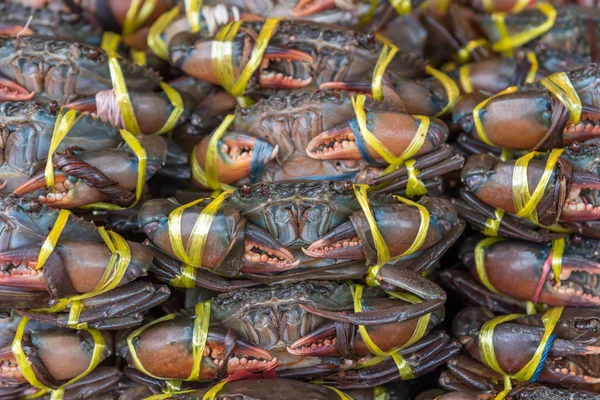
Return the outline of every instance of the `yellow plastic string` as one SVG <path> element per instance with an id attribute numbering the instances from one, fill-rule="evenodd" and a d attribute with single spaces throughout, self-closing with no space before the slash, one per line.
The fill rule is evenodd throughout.
<path id="1" fill-rule="evenodd" d="M 383 46 L 378 58 L 376 65 L 373 72 L 372 81 L 372 93 L 373 97 L 378 101 L 383 101 L 383 76 L 388 66 L 393 59 L 395 55 L 399 50 L 394 44 L 383 42 Z"/>
<path id="2" fill-rule="evenodd" d="M 353 400 L 353 398 L 352 397 L 333 387 L 324 385 L 324 386 L 333 391 L 339 396 L 341 400 Z M 211 398 L 210 400 L 212 400 Z"/>
<path id="3" fill-rule="evenodd" d="M 382 386 L 377 386 L 373 388 L 373 400 L 390 400 L 390 394 L 386 387 Z"/>
<path id="4" fill-rule="evenodd" d="M 270 39 L 274 33 L 281 18 L 267 18 L 257 38 L 249 60 L 236 80 L 233 69 L 232 50 L 232 42 L 236 35 L 241 25 L 241 21 L 231 22 L 220 29 L 213 42 L 212 49 L 212 58 L 213 68 L 218 79 L 221 84 L 228 92 L 237 97 L 242 96 L 246 89 L 248 81 L 260 65 L 267 47 Z"/>
<path id="5" fill-rule="evenodd" d="M 156 5 L 156 0 L 136 0 L 132 0 L 130 7 L 127 11 L 123 25 L 122 32 L 123 36 L 128 36 L 136 31 L 147 21 Z"/>
<path id="6" fill-rule="evenodd" d="M 202 257 L 208 234 L 213 221 L 225 200 L 233 191 L 225 191 L 212 200 L 202 211 L 199 215 L 190 234 L 187 245 L 188 246 L 184 246 L 181 230 L 182 217 L 185 210 L 205 200 L 204 198 L 193 201 L 177 208 L 170 213 L 168 219 L 169 238 L 173 253 L 176 257 L 185 263 L 193 266 L 197 268 L 201 268 Z"/>
<path id="7" fill-rule="evenodd" d="M 535 6 L 540 12 L 546 16 L 546 20 L 538 26 L 528 29 L 513 36 L 509 36 L 505 25 L 505 13 L 496 13 L 492 15 L 492 17 L 496 24 L 500 36 L 500 40 L 492 44 L 492 49 L 497 52 L 509 52 L 512 56 L 512 50 L 525 44 L 547 32 L 552 28 L 556 20 L 557 12 L 555 8 L 551 4 L 543 2 L 535 4 Z"/>
<path id="8" fill-rule="evenodd" d="M 167 84 L 161 81 L 160 86 L 163 91 L 167 96 L 173 107 L 174 108 L 165 124 L 159 131 L 155 132 L 155 134 L 163 134 L 170 131 L 175 128 L 178 121 L 184 110 L 184 106 L 182 98 L 179 92 Z"/>
<path id="9" fill-rule="evenodd" d="M 175 395 L 178 395 L 191 393 L 195 391 L 196 390 L 187 390 L 183 391 L 171 392 L 150 396 L 145 398 L 144 400 L 162 400 L 171 398 Z"/>
<path id="10" fill-rule="evenodd" d="M 411 198 L 422 195 L 426 194 L 427 190 L 424 184 L 418 177 L 420 171 L 414 167 L 415 159 L 410 159 L 405 162 L 405 166 L 408 174 L 408 178 L 406 192 L 407 197 Z"/>
<path id="11" fill-rule="evenodd" d="M 59 214 L 50 233 L 46 238 L 39 252 L 37 262 L 36 269 L 41 269 L 44 265 L 47 260 L 54 250 L 57 243 L 59 237 L 63 230 L 70 215 L 70 210 L 62 209 Z"/>
<path id="12" fill-rule="evenodd" d="M 100 47 L 108 54 L 106 55 L 118 57 L 117 52 L 119 44 L 121 40 L 121 36 L 114 32 L 107 31 L 103 33 Z"/>
<path id="13" fill-rule="evenodd" d="M 414 379 L 415 377 L 414 372 L 409 364 L 400 353 L 400 350 L 404 349 L 424 336 L 430 318 L 430 314 L 427 314 L 419 318 L 418 324 L 410 341 L 396 349 L 391 350 L 386 352 L 382 350 L 377 346 L 369 335 L 364 325 L 358 325 L 357 328 L 362 339 L 366 346 L 373 355 L 380 357 L 392 357 L 398 368 L 399 373 L 402 380 Z M 363 311 L 361 302 L 363 290 L 363 285 L 355 285 L 353 289 L 354 309 L 355 314 Z"/>
<path id="14" fill-rule="evenodd" d="M 186 17 L 189 24 L 191 32 L 196 32 L 200 31 L 200 12 L 203 4 L 203 0 L 185 0 Z"/>
<path id="15" fill-rule="evenodd" d="M 485 249 L 500 241 L 504 241 L 505 239 L 498 237 L 490 237 L 479 241 L 475 247 L 474 253 L 474 257 L 476 269 L 479 279 L 484 286 L 490 291 L 497 294 L 501 294 L 491 283 L 488 278 L 485 265 Z"/>
<path id="16" fill-rule="evenodd" d="M 520 12 L 524 10 L 528 5 L 530 0 L 517 0 L 515 4 L 511 10 L 509 11 L 511 14 L 515 14 Z M 482 3 L 483 8 L 485 12 L 489 13 L 493 13 L 495 9 L 494 6 L 494 0 L 483 0 Z"/>
<path id="17" fill-rule="evenodd" d="M 174 277 L 169 283 L 170 286 L 184 288 L 195 288 L 196 276 L 195 278 L 196 271 L 194 266 L 190 264 L 184 264 L 182 270 L 181 275 Z"/>
<path id="18" fill-rule="evenodd" d="M 485 364 L 499 373 L 521 382 L 529 381 L 535 372 L 540 362 L 547 343 L 554 330 L 555 327 L 562 314 L 564 307 L 558 307 L 546 311 L 542 317 L 545 330 L 541 340 L 534 354 L 531 359 L 523 368 L 513 375 L 508 374 L 502 370 L 496 358 L 493 340 L 493 335 L 495 327 L 499 325 L 516 319 L 522 316 L 522 314 L 513 314 L 497 317 L 485 323 L 481 329 L 479 337 L 480 353 Z"/>
<path id="19" fill-rule="evenodd" d="M 494 237 L 498 235 L 498 231 L 501 224 L 502 219 L 504 215 L 505 211 L 500 209 L 494 209 L 494 218 L 489 218 L 486 220 L 484 229 L 482 231 L 483 234 L 487 236 L 494 236 Z"/>
<path id="20" fill-rule="evenodd" d="M 468 94 L 473 92 L 473 88 L 471 79 L 470 74 L 470 66 L 469 64 L 465 64 L 459 68 L 459 81 L 464 92 Z"/>
<path id="21" fill-rule="evenodd" d="M 214 400 L 217 395 L 222 389 L 228 381 L 224 380 L 214 385 L 210 390 L 206 392 L 202 399 L 203 400 Z"/>
<path id="22" fill-rule="evenodd" d="M 135 135 L 137 135 L 141 132 L 137 121 L 129 95 L 127 87 L 118 58 L 114 56 L 109 56 L 109 67 L 111 80 L 120 111 L 124 121 L 126 129 Z"/>
<path id="23" fill-rule="evenodd" d="M 80 114 L 75 110 L 66 111 L 62 106 L 56 119 L 47 157 L 45 169 L 45 178 L 47 186 L 54 189 L 54 165 L 52 161 L 52 157 L 60 144 L 64 138 L 76 123 L 82 118 L 84 114 Z"/>
<path id="24" fill-rule="evenodd" d="M 190 157 L 190 161 L 192 172 L 193 179 L 205 187 L 210 187 L 207 178 L 206 173 L 202 169 L 196 157 L 196 146 L 192 151 Z M 217 193 L 223 190 L 234 190 L 235 187 L 224 183 L 220 183 L 220 187 L 214 192 Z"/>
<path id="25" fill-rule="evenodd" d="M 567 109 L 569 113 L 571 122 L 574 124 L 578 124 L 580 122 L 582 110 L 582 106 L 581 101 L 568 76 L 565 72 L 558 72 L 560 73 L 555 73 L 541 80 L 540 83 L 545 87 L 561 101 Z"/>
<path id="26" fill-rule="evenodd" d="M 485 132 L 481 118 L 480 114 L 482 109 L 492 100 L 501 96 L 513 93 L 517 91 L 519 87 L 512 86 L 486 99 L 481 102 L 474 108 L 473 113 L 473 118 L 474 126 L 478 135 L 480 140 L 485 143 L 491 146 L 497 147 L 488 137 Z"/>
<path id="27" fill-rule="evenodd" d="M 539 64 L 537 58 L 534 52 L 529 51 L 528 53 L 527 51 L 527 58 L 531 65 L 530 70 L 529 70 L 525 80 L 525 83 L 534 83 L 539 66 Z"/>
<path id="28" fill-rule="evenodd" d="M 480 47 L 488 46 L 488 41 L 484 39 L 479 39 L 477 40 L 471 40 L 457 52 L 457 58 L 458 62 L 463 63 L 469 61 L 474 50 Z"/>
<path id="29" fill-rule="evenodd" d="M 357 25 L 358 29 L 359 28 L 363 27 L 369 23 L 372 19 L 375 11 L 378 4 L 378 0 L 369 0 L 370 6 L 369 4 L 369 8 L 364 14 L 360 16 Z"/>
<path id="30" fill-rule="evenodd" d="M 528 167 L 529 161 L 539 153 L 533 152 L 526 154 L 515 161 L 513 172 L 512 190 L 514 207 L 517 212 L 515 216 L 528 218 L 533 222 L 539 224 L 536 208 L 541 200 L 545 191 L 557 161 L 565 149 L 553 149 L 550 153 L 543 173 L 533 193 L 530 195 L 528 181 Z"/>
<path id="31" fill-rule="evenodd" d="M 406 160 L 416 155 L 425 142 L 430 122 L 429 117 L 416 115 L 412 117 L 420 121 L 419 126 L 415 135 L 407 147 L 401 155 L 396 157 L 393 152 L 386 147 L 367 127 L 367 116 L 364 106 L 366 99 L 366 95 L 359 95 L 355 97 L 351 98 L 352 104 L 354 109 L 357 122 L 359 127 L 360 133 L 367 144 L 390 165 L 384 172 L 384 174 L 391 172 L 404 164 Z"/>
<path id="32" fill-rule="evenodd" d="M 132 60 L 137 64 L 143 66 L 147 66 L 147 55 L 145 51 L 132 49 L 131 48 L 130 52 Z"/>
<path id="33" fill-rule="evenodd" d="M 25 396 L 26 399 L 39 397 L 49 392 L 51 393 L 51 400 L 62 400 L 64 395 L 64 388 L 78 381 L 86 376 L 96 368 L 101 362 L 102 355 L 106 350 L 106 345 L 101 332 L 93 328 L 85 329 L 92 337 L 94 343 L 94 347 L 88 368 L 81 374 L 69 380 L 58 388 L 54 389 L 46 386 L 38 380 L 34 370 L 23 349 L 22 342 L 26 326 L 29 321 L 27 317 L 22 317 L 15 334 L 12 344 L 12 352 L 22 375 L 29 383 L 33 387 L 40 389 L 37 393 L 29 396 Z"/>
<path id="34" fill-rule="evenodd" d="M 514 159 L 512 150 L 504 148 L 501 150 L 500 159 L 500 160 L 505 161 L 511 160 Z"/>
<path id="35" fill-rule="evenodd" d="M 169 11 L 161 15 L 152 25 L 149 30 L 147 40 L 148 46 L 156 55 L 164 60 L 169 61 L 169 50 L 167 44 L 162 37 L 162 35 L 168 25 L 180 15 L 180 10 L 178 6 L 175 6 Z"/>
<path id="36" fill-rule="evenodd" d="M 452 111 L 457 100 L 460 94 L 458 87 L 454 81 L 443 72 L 427 65 L 425 68 L 426 73 L 432 76 L 440 82 L 444 88 L 448 99 L 447 103 L 441 111 L 434 115 L 436 117 L 443 116 L 448 112 Z"/>
<path id="37" fill-rule="evenodd" d="M 235 114 L 228 114 L 218 128 L 214 132 L 209 142 L 205 159 L 206 175 L 206 180 L 209 187 L 216 191 L 221 190 L 222 186 L 218 178 L 217 163 L 218 151 L 217 146 L 219 141 L 233 122 L 235 118 Z"/>
<path id="38" fill-rule="evenodd" d="M 129 209 L 135 207 L 141 198 L 146 180 L 147 156 L 146 152 L 137 138 L 126 130 L 121 129 L 120 134 L 125 143 L 129 146 L 136 156 L 138 160 L 138 169 L 136 185 L 135 199 L 133 203 L 126 207 L 121 207 L 117 205 L 103 202 L 98 202 L 82 206 L 79 208 L 90 209 L 88 208 L 108 210 L 120 210 Z"/>
<path id="39" fill-rule="evenodd" d="M 556 282 L 560 284 L 560 277 L 562 269 L 562 258 L 564 253 L 565 243 L 564 238 L 560 238 L 552 241 L 552 249 L 551 268 L 553 272 Z"/>
<path id="40" fill-rule="evenodd" d="M 389 2 L 399 15 L 401 16 L 409 14 L 412 10 L 411 1 L 409 0 L 389 0 Z"/>
<path id="41" fill-rule="evenodd" d="M 367 193 L 368 185 L 362 184 L 354 184 L 353 189 L 360 206 L 368 222 L 375 246 L 377 252 L 378 260 L 376 265 L 369 268 L 366 279 L 369 285 L 378 285 L 377 277 L 382 266 L 389 261 L 396 260 L 414 253 L 419 250 L 425 240 L 429 228 L 430 216 L 429 211 L 422 205 L 399 196 L 394 196 L 398 201 L 417 208 L 420 214 L 421 220 L 418 232 L 411 246 L 403 253 L 395 257 L 391 257 L 388 246 L 379 230 L 372 210 L 371 209 Z"/>
<path id="42" fill-rule="evenodd" d="M 196 316 L 194 323 L 192 337 L 192 343 L 193 367 L 189 377 L 183 380 L 188 381 L 194 381 L 199 379 L 202 358 L 208 335 L 208 331 L 210 318 L 210 300 L 196 304 Z M 133 363 L 138 370 L 151 377 L 162 380 L 164 379 L 148 372 L 144 367 L 139 359 L 133 343 L 133 340 L 139 337 L 144 331 L 150 327 L 160 323 L 172 320 L 176 318 L 176 314 L 172 313 L 157 319 L 133 331 L 127 338 L 127 344 Z"/>

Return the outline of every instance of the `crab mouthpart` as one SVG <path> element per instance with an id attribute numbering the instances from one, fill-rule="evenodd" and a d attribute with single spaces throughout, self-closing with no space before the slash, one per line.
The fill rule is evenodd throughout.
<path id="1" fill-rule="evenodd" d="M 10 80 L 2 77 L 0 77 L 0 101 L 20 101 L 31 100 L 35 96 L 35 92 L 30 92 L 25 88 Z"/>
<path id="2" fill-rule="evenodd" d="M 600 305 L 600 299 L 596 291 L 600 283 L 600 265 L 593 261 L 580 256 L 563 255 L 562 260 L 562 267 L 559 278 L 560 282 L 556 281 L 554 273 L 550 271 L 546 279 L 547 285 L 555 296 L 561 298 L 568 298 L 573 305 Z"/>
<path id="3" fill-rule="evenodd" d="M 0 381 L 4 383 L 11 384 L 18 384 L 26 382 L 25 378 L 22 375 L 20 369 L 12 352 L 11 346 L 0 349 Z"/>
<path id="4" fill-rule="evenodd" d="M 337 342 L 335 328 L 334 326 L 327 326 L 318 330 L 318 331 L 299 339 L 286 348 L 290 354 L 302 356 L 339 356 L 336 345 Z"/>
<path id="5" fill-rule="evenodd" d="M 270 237 L 267 233 L 252 225 L 247 225 L 246 228 L 245 252 L 243 260 L 243 272 L 252 273 L 269 273 L 289 270 L 298 266 L 300 261 L 295 259 L 292 254 L 274 239 Z"/>
<path id="6" fill-rule="evenodd" d="M 307 147 L 307 155 L 313 159 L 326 160 L 337 160 L 342 159 L 353 160 L 357 160 L 361 159 L 360 153 L 357 147 L 354 133 L 350 126 L 347 125 L 342 127 L 333 128 L 318 135 L 310 141 Z"/>
<path id="7" fill-rule="evenodd" d="M 259 82 L 260 86 L 266 88 L 282 89 L 289 88 L 301 88 L 307 86 L 313 81 L 310 72 L 313 59 L 310 55 L 301 51 L 290 49 L 286 49 L 269 46 L 266 51 L 263 57 L 260 69 Z"/>
<path id="8" fill-rule="evenodd" d="M 17 249 L 0 252 L 0 285 L 5 286 L 16 287 L 39 291 L 47 291 L 47 286 L 43 277 L 43 269 L 36 269 L 37 265 L 37 258 L 40 248 Z"/>
<path id="9" fill-rule="evenodd" d="M 324 258 L 346 260 L 361 260 L 365 258 L 361 241 L 358 236 L 351 221 L 348 221 L 339 226 L 318 240 L 314 242 L 306 249 L 302 249 L 305 254 L 314 258 Z"/>
<path id="10" fill-rule="evenodd" d="M 587 221 L 600 219 L 600 179 L 594 174 L 583 172 L 574 172 L 570 189 L 562 209 L 560 216 L 560 221 Z"/>

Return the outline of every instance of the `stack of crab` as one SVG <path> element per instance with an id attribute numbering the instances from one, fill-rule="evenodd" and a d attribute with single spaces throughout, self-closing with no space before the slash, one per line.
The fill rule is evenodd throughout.
<path id="1" fill-rule="evenodd" d="M 600 325 L 597 258 L 600 180 L 596 171 L 600 110 L 595 104 L 600 67 L 596 63 L 594 7 L 520 1 L 451 4 L 443 0 L 176 1 L 172 0 L 3 0 L 0 11 L 0 400 L 23 398 L 72 399 L 374 399 L 514 399 L 569 395 L 596 398 L 600 388 L 598 329 Z"/>

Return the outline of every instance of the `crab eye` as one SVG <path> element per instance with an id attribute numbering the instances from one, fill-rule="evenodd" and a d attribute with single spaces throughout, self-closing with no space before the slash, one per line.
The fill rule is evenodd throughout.
<path id="1" fill-rule="evenodd" d="M 243 184 L 240 189 L 243 194 L 250 195 L 252 193 L 251 186 L 248 184 Z"/>
<path id="2" fill-rule="evenodd" d="M 581 143 L 577 142 L 575 142 L 569 145 L 569 150 L 573 153 L 578 154 L 581 150 Z"/>
<path id="3" fill-rule="evenodd" d="M 92 48 L 87 50 L 86 54 L 89 59 L 94 60 L 98 59 L 99 55 L 100 57 L 100 52 L 96 49 Z"/>
<path id="4" fill-rule="evenodd" d="M 352 190 L 353 186 L 352 182 L 350 181 L 345 181 L 344 184 L 343 189 L 344 191 L 348 191 Z"/>
<path id="5" fill-rule="evenodd" d="M 579 235 L 572 235 L 571 240 L 572 244 L 577 246 L 581 246 L 583 242 L 583 237 Z"/>
<path id="6" fill-rule="evenodd" d="M 57 113 L 59 109 L 59 105 L 57 101 L 50 101 L 52 102 L 48 103 L 48 108 L 50 112 L 50 113 L 55 114 Z"/>

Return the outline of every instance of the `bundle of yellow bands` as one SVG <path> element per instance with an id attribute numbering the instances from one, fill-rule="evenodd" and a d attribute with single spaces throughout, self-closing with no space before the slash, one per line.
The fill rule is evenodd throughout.
<path id="1" fill-rule="evenodd" d="M 379 101 L 383 101 L 383 77 L 386 70 L 396 54 L 399 50 L 390 40 L 376 33 L 376 38 L 384 44 L 373 72 L 372 81 L 372 94 L 375 99 Z M 460 94 L 457 86 L 453 80 L 441 71 L 426 65 L 425 72 L 435 78 L 441 83 L 445 90 L 448 101 L 446 105 L 440 112 L 435 115 L 437 117 L 443 115 L 452 110 Z"/>
<path id="2" fill-rule="evenodd" d="M 462 90 L 466 93 L 473 93 L 473 87 L 470 72 L 471 64 L 465 64 L 459 68 L 459 80 Z M 529 84 L 535 82 L 535 79 L 539 66 L 536 55 L 532 52 L 527 52 L 527 58 L 530 64 L 530 68 L 526 76 L 525 83 Z"/>
<path id="3" fill-rule="evenodd" d="M 233 192 L 230 190 L 221 193 L 208 204 L 199 215 L 192 229 L 187 245 L 184 245 L 181 230 L 181 223 L 184 211 L 206 199 L 202 198 L 181 206 L 172 211 L 169 215 L 168 219 L 169 239 L 174 255 L 185 263 L 183 270 L 181 275 L 173 279 L 170 283 L 177 287 L 190 288 L 195 287 L 195 268 L 202 268 L 201 264 L 207 237 L 211 226 L 217 213 L 226 199 Z"/>
<path id="4" fill-rule="evenodd" d="M 540 12 L 546 16 L 546 20 L 541 24 L 526 31 L 510 36 L 507 29 L 505 22 L 506 13 L 493 13 L 492 18 L 497 28 L 500 39 L 496 42 L 492 43 L 492 50 L 496 52 L 502 52 L 506 56 L 513 56 L 513 49 L 517 48 L 542 35 L 551 29 L 556 21 L 557 13 L 556 9 L 549 3 L 542 2 L 534 5 Z"/>
<path id="5" fill-rule="evenodd" d="M 466 45 L 459 49 L 456 55 L 456 60 L 461 64 L 468 62 L 471 58 L 472 54 L 477 48 L 484 47 L 488 47 L 488 41 L 484 39 L 480 39 L 474 40 L 469 41 Z"/>
<path id="6" fill-rule="evenodd" d="M 477 244 L 474 251 L 474 258 L 476 269 L 479 279 L 488 290 L 494 293 L 502 295 L 491 283 L 488 278 L 485 265 L 485 250 L 496 243 L 507 239 L 496 237 L 492 237 L 481 240 Z M 555 278 L 556 282 L 560 284 L 560 276 L 562 269 L 562 258 L 564 251 L 564 238 L 560 238 L 552 241 L 552 246 L 550 262 L 550 266 Z M 537 311 L 536 305 L 532 302 L 528 301 L 526 304 L 527 314 L 535 314 Z M 544 274 L 542 274 L 542 279 L 544 279 Z M 537 293 L 533 295 L 537 297 Z"/>
<path id="7" fill-rule="evenodd" d="M 148 45 L 157 56 L 169 62 L 169 55 L 168 44 L 163 40 L 162 36 L 167 26 L 172 22 L 180 15 L 181 11 L 179 7 L 175 6 L 169 11 L 160 16 L 153 24 L 149 31 L 147 41 Z M 198 32 L 200 29 L 200 12 L 203 4 L 203 0 L 185 0 L 185 14 L 189 24 L 191 32 Z"/>
<path id="8" fill-rule="evenodd" d="M 217 193 L 226 190 L 231 190 L 235 189 L 234 187 L 220 182 L 218 178 L 217 163 L 218 151 L 217 146 L 219 141 L 226 132 L 228 128 L 233 122 L 235 118 L 235 114 L 228 114 L 218 128 L 213 133 L 208 145 L 205 161 L 206 171 L 203 171 L 196 157 L 196 152 L 197 146 L 191 151 L 190 160 L 193 179 L 200 183 L 202 185 L 211 189 Z"/>
<path id="9" fill-rule="evenodd" d="M 133 108 L 126 84 L 119 61 L 118 55 L 113 51 L 107 51 L 109 58 L 109 67 L 111 80 L 120 111 L 127 130 L 137 136 L 141 133 Z M 161 128 L 153 134 L 163 134 L 171 131 L 176 125 L 184 110 L 183 100 L 179 92 L 164 82 L 159 85 L 171 103 L 173 110 L 162 128 Z"/>
<path id="10" fill-rule="evenodd" d="M 229 93 L 238 98 L 238 102 L 241 106 L 245 107 L 252 104 L 252 100 L 243 96 L 249 80 L 260 65 L 269 42 L 276 29 L 281 18 L 269 18 L 265 20 L 257 38 L 249 60 L 239 75 L 237 80 L 234 73 L 232 56 L 233 52 L 232 42 L 236 35 L 243 21 L 231 22 L 221 28 L 214 38 L 212 46 L 212 54 L 211 54 L 213 69 L 220 83 Z"/>
<path id="11" fill-rule="evenodd" d="M 20 372 L 30 385 L 40 390 L 34 394 L 24 396 L 23 399 L 31 399 L 38 398 L 48 393 L 51 393 L 50 400 L 62 400 L 64 396 L 65 387 L 79 381 L 90 373 L 99 365 L 102 360 L 102 355 L 106 350 L 106 345 L 101 332 L 93 328 L 83 329 L 90 334 L 94 342 L 94 346 L 89 366 L 83 373 L 65 383 L 56 389 L 48 387 L 38 380 L 30 362 L 28 360 L 22 346 L 22 341 L 25 331 L 29 319 L 23 316 L 15 333 L 14 339 L 12 343 L 12 353 L 19 367 Z"/>
<path id="12" fill-rule="evenodd" d="M 184 379 L 186 381 L 197 381 L 200 376 L 201 363 L 208 335 L 210 316 L 210 300 L 196 304 L 195 308 L 196 316 L 194 322 L 191 345 L 192 346 L 193 362 L 192 370 L 188 378 Z M 177 314 L 173 313 L 157 319 L 146 325 L 139 328 L 130 334 L 127 338 L 127 344 L 131 357 L 136 368 L 143 373 L 156 379 L 164 380 L 165 378 L 158 377 L 149 373 L 143 366 L 138 357 L 133 342 L 134 339 L 140 336 L 143 331 L 150 327 L 159 323 L 175 319 Z"/>
<path id="13" fill-rule="evenodd" d="M 411 0 L 388 0 L 391 6 L 395 9 L 397 13 L 401 16 L 409 14 L 412 10 Z M 379 2 L 379 0 L 370 0 L 370 4 L 369 8 L 365 14 L 360 17 L 357 26 L 362 27 L 371 22 Z"/>
<path id="14" fill-rule="evenodd" d="M 45 177 L 46 185 L 53 190 L 55 185 L 54 168 L 52 158 L 58 147 L 76 123 L 85 115 L 73 110 L 66 111 L 66 109 L 61 108 L 55 122 L 54 128 L 48 152 L 45 170 Z M 120 210 L 134 207 L 141 197 L 145 181 L 147 158 L 146 152 L 136 137 L 125 130 L 120 130 L 121 137 L 133 151 L 138 159 L 138 173 L 136 185 L 136 195 L 135 200 L 130 206 L 125 208 L 112 204 L 101 202 L 94 203 L 89 205 L 83 206 L 80 208 L 90 208 L 110 210 Z"/>
<path id="15" fill-rule="evenodd" d="M 393 261 L 412 254 L 419 250 L 424 242 L 429 228 L 430 216 L 429 211 L 422 205 L 399 196 L 394 196 L 398 201 L 417 208 L 419 211 L 421 218 L 420 226 L 417 234 L 411 246 L 403 253 L 395 257 L 391 257 L 388 246 L 379 230 L 372 210 L 370 206 L 367 193 L 368 185 L 360 184 L 354 184 L 353 189 L 360 206 L 363 211 L 369 225 L 377 253 L 378 257 L 377 264 L 369 268 L 366 279 L 367 283 L 371 286 L 379 286 L 378 277 L 380 269 L 389 261 Z"/>
<path id="16" fill-rule="evenodd" d="M 559 73 L 555 73 L 541 80 L 540 83 L 551 93 L 565 106 L 569 113 L 571 123 L 576 124 L 580 122 L 582 110 L 582 103 L 572 83 L 564 71 Z M 490 101 L 501 96 L 514 93 L 518 90 L 518 87 L 512 86 L 486 99 L 478 104 L 473 111 L 473 120 L 475 128 L 480 140 L 491 146 L 497 147 L 488 137 L 485 132 L 481 118 L 481 111 Z"/>
<path id="17" fill-rule="evenodd" d="M 545 330 L 539 345 L 530 361 L 519 371 L 513 375 L 509 375 L 502 370 L 497 361 L 493 341 L 494 328 L 500 324 L 508 322 L 523 316 L 522 314 L 513 314 L 497 317 L 485 323 L 481 329 L 479 334 L 480 352 L 482 356 L 482 361 L 491 368 L 505 377 L 504 382 L 505 389 L 496 396 L 494 400 L 503 400 L 512 388 L 511 379 L 514 379 L 520 382 L 525 382 L 531 379 L 542 360 L 542 356 L 547 344 L 562 313 L 564 307 L 559 307 L 548 310 L 542 317 Z"/>
<path id="18" fill-rule="evenodd" d="M 399 374 L 402 380 L 407 380 L 415 378 L 414 372 L 409 364 L 400 353 L 400 351 L 420 340 L 425 334 L 430 318 L 430 313 L 420 317 L 411 338 L 401 347 L 386 352 L 382 350 L 377 346 L 369 335 L 364 325 L 358 325 L 357 329 L 363 341 L 371 353 L 377 357 L 371 360 L 362 367 L 378 364 L 385 358 L 390 357 L 393 359 L 397 366 Z M 363 290 L 363 285 L 355 285 L 350 287 L 353 293 L 354 305 L 354 313 L 362 312 L 362 304 L 361 302 Z M 416 297 L 409 294 L 388 292 L 391 297 L 399 298 L 414 304 L 422 301 Z"/>
<path id="19" fill-rule="evenodd" d="M 122 39 L 122 38 L 119 34 L 112 32 L 107 31 L 103 33 L 100 47 L 109 55 L 116 55 L 117 53 L 118 47 Z M 145 51 L 140 50 L 136 50 L 132 48 L 130 50 L 130 55 L 133 61 L 137 64 L 143 66 L 147 66 L 147 56 Z"/>
<path id="20" fill-rule="evenodd" d="M 417 115 L 413 115 L 414 118 L 420 121 L 420 123 L 416 133 L 409 145 L 401 155 L 397 157 L 377 139 L 373 133 L 367 128 L 367 116 L 364 107 L 366 99 L 366 95 L 359 95 L 351 99 L 361 136 L 369 146 L 387 162 L 390 164 L 383 173 L 385 175 L 397 169 L 403 165 L 407 168 L 408 180 L 406 192 L 408 197 L 426 194 L 427 190 L 422 181 L 417 177 L 420 171 L 414 168 L 415 160 L 410 158 L 414 156 L 421 148 L 425 142 L 430 123 L 429 117 Z"/>
<path id="21" fill-rule="evenodd" d="M 87 329 L 87 323 L 79 323 L 79 317 L 83 307 L 82 301 L 105 293 L 117 287 L 124 275 L 131 260 L 131 252 L 127 241 L 118 234 L 112 231 L 106 231 L 103 227 L 99 227 L 98 231 L 105 243 L 111 253 L 111 257 L 108 263 L 104 273 L 99 283 L 95 289 L 89 292 L 61 299 L 52 308 L 33 310 L 37 312 L 52 313 L 59 312 L 69 307 L 68 326 L 75 329 Z M 54 250 L 71 213 L 67 210 L 62 209 L 59 214 L 52 229 L 46 238 L 39 253 L 36 268 L 41 270 Z"/>
<path id="22" fill-rule="evenodd" d="M 494 236 L 492 237 L 498 236 L 498 231 L 502 220 L 504 216 L 505 211 L 500 209 L 494 209 L 494 218 L 489 218 L 486 220 L 484 229 L 482 231 L 483 234 L 487 236 Z"/>

